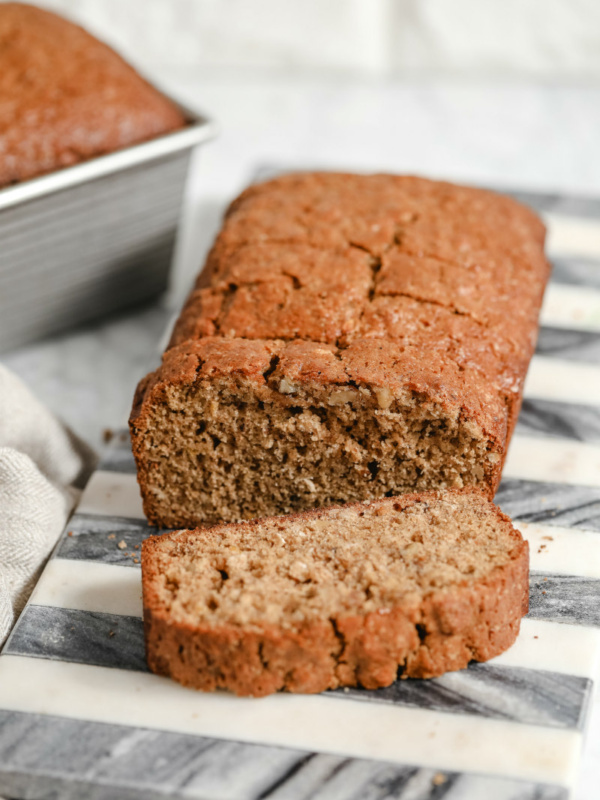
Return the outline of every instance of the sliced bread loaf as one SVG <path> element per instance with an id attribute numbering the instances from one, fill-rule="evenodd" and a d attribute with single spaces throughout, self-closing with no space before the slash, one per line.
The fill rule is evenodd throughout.
<path id="1" fill-rule="evenodd" d="M 457 490 L 444 493 L 432 492 L 211 528 L 154 536 L 144 542 L 142 554 L 144 613 L 148 665 L 153 671 L 200 690 L 228 689 L 239 695 L 262 696 L 278 690 L 316 692 L 343 686 L 384 687 L 399 677 L 433 677 L 497 655 L 513 643 L 528 605 L 528 546 L 506 517 L 477 490 Z"/>
<path id="2" fill-rule="evenodd" d="M 286 175 L 251 187 L 233 203 L 178 323 L 160 368 L 140 382 L 129 420 L 145 514 L 159 527 L 179 528 L 276 515 L 415 492 L 477 486 L 493 499 L 521 404 L 524 380 L 537 337 L 538 315 L 550 269 L 543 252 L 544 225 L 528 208 L 495 193 L 408 176 L 307 173 Z"/>

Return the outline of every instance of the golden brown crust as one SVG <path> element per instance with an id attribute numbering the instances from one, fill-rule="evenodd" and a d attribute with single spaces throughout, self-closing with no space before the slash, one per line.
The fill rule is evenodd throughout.
<path id="1" fill-rule="evenodd" d="M 491 192 L 406 176 L 310 173 L 288 175 L 248 188 L 230 207 L 221 231 L 176 326 L 162 365 L 146 382 L 131 416 L 132 438 L 146 513 L 154 523 L 168 525 L 199 522 L 191 516 L 170 517 L 148 490 L 147 472 L 158 467 L 148 462 L 144 450 L 145 429 L 171 384 L 187 385 L 221 376 L 249 381 L 268 398 L 276 378 L 295 385 L 354 386 L 369 391 L 379 387 L 395 396 L 407 391 L 438 404 L 453 419 L 475 423 L 495 460 L 478 483 L 491 498 L 495 494 L 522 398 L 524 379 L 535 347 L 538 315 L 549 270 L 543 251 L 544 227 L 536 215 L 511 199 Z"/>
<path id="2" fill-rule="evenodd" d="M 145 513 L 150 522 L 160 527 L 194 527 L 203 521 L 194 509 L 179 508 L 175 514 L 169 514 L 153 494 L 143 490 L 150 483 L 148 471 L 157 467 L 144 457 L 144 436 L 137 433 L 145 427 L 145 416 L 152 408 L 167 402 L 166 396 L 170 388 L 220 376 L 253 383 L 255 394 L 265 401 L 280 396 L 277 387 L 283 378 L 293 385 L 307 383 L 320 384 L 328 387 L 361 386 L 394 392 L 409 391 L 424 397 L 466 420 L 475 418 L 488 442 L 489 451 L 498 455 L 497 462 L 486 464 L 486 479 L 481 488 L 491 500 L 500 481 L 507 439 L 507 416 L 505 403 L 498 395 L 496 387 L 468 366 L 460 368 L 451 358 L 440 355 L 436 360 L 423 359 L 423 351 L 415 347 L 399 352 L 393 343 L 381 338 L 370 342 L 358 340 L 342 351 L 334 346 L 299 340 L 295 341 L 228 339 L 217 337 L 206 337 L 171 348 L 165 354 L 162 366 L 139 384 L 130 420 L 131 438 Z M 277 362 L 276 374 L 270 375 L 275 358 Z"/>
<path id="3" fill-rule="evenodd" d="M 492 569 L 484 578 L 428 593 L 420 602 L 413 598 L 397 607 L 364 614 L 341 615 L 328 619 L 311 620 L 295 630 L 279 626 L 191 625 L 173 620 L 161 602 L 156 586 L 157 577 L 156 551 L 161 537 L 151 537 L 143 543 L 142 556 L 144 615 L 147 659 L 152 672 L 170 677 L 187 686 L 207 691 L 225 688 L 239 695 L 261 696 L 277 691 L 313 693 L 344 686 L 363 686 L 372 690 L 389 685 L 397 678 L 429 678 L 466 667 L 471 660 L 485 661 L 504 651 L 516 640 L 522 615 L 528 611 L 528 545 L 513 528 L 514 547 L 506 565 Z M 358 509 L 389 502 L 402 509 L 423 501 L 433 504 L 439 498 L 478 491 L 466 490 L 444 493 L 411 494 L 367 506 L 360 504 L 345 507 Z M 314 519 L 327 514 L 328 510 L 315 510 L 283 518 L 289 522 Z M 499 524 L 510 525 L 510 520 L 490 503 Z M 248 529 L 260 527 L 260 520 L 237 524 Z"/>
<path id="4" fill-rule="evenodd" d="M 47 11 L 20 3 L 1 3 L 0 8 L 0 93 L 2 100 L 0 111 L 0 186 L 26 180 L 157 136 L 182 127 L 186 122 L 176 106 L 147 83 L 112 50 L 79 27 Z"/>

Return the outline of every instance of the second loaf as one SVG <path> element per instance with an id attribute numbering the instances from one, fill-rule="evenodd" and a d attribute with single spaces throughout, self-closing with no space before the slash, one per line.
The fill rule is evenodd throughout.
<path id="1" fill-rule="evenodd" d="M 412 177 L 315 173 L 284 176 L 249 188 L 230 206 L 225 222 L 177 325 L 161 367 L 140 383 L 129 423 L 146 515 L 157 526 L 178 527 L 264 516 L 415 491 L 477 485 L 493 498 L 521 402 L 524 378 L 535 346 L 539 311 L 548 274 L 542 222 L 528 209 L 500 194 Z"/>

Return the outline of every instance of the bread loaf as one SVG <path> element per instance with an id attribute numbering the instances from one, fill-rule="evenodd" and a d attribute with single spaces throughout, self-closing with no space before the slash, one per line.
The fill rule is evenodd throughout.
<path id="1" fill-rule="evenodd" d="M 151 670 L 201 690 L 228 689 L 240 695 L 264 695 L 275 691 L 314 692 L 357 684 L 373 690 L 390 684 L 398 677 L 433 677 L 497 655 L 513 643 L 528 605 L 528 547 L 508 519 L 477 490 L 455 490 L 444 493 L 429 493 L 217 527 L 203 531 L 183 531 L 150 538 L 142 544 L 143 597 L 147 658 Z"/>
<path id="2" fill-rule="evenodd" d="M 535 346 L 539 311 L 549 270 L 543 251 L 544 227 L 534 213 L 509 198 L 490 192 L 412 177 L 319 173 L 287 175 L 249 188 L 231 206 L 205 266 L 179 320 L 161 367 L 140 383 L 129 423 L 145 510 L 150 522 L 170 528 L 278 514 L 417 491 L 477 485 L 491 498 L 495 493 L 521 402 L 525 375 Z"/>
<path id="3" fill-rule="evenodd" d="M 157 136 L 183 126 L 185 121 L 180 111 L 142 78 L 112 50 L 79 27 L 47 11 L 25 4 L 8 2 L 0 5 L 0 187 L 38 176 Z"/>

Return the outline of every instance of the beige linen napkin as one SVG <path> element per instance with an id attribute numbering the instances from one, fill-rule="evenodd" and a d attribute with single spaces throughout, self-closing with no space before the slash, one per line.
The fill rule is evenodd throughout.
<path id="1" fill-rule="evenodd" d="M 0 648 L 33 588 L 43 565 L 65 525 L 68 517 L 95 463 L 94 453 L 49 412 L 9 370 L 0 365 Z"/>

